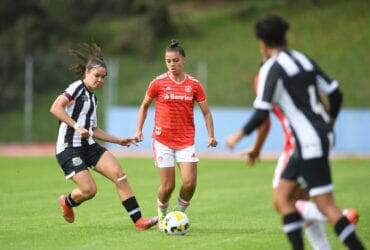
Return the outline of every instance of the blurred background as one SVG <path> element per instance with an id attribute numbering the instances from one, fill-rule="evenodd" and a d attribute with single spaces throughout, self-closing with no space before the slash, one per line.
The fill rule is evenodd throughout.
<path id="1" fill-rule="evenodd" d="M 242 126 L 248 117 L 254 97 L 252 83 L 260 62 L 258 44 L 254 36 L 253 25 L 258 18 L 266 14 L 280 14 L 290 22 L 291 26 L 288 37 L 290 47 L 304 52 L 316 60 L 327 73 L 338 80 L 344 92 L 344 110 L 339 118 L 337 129 L 338 144 L 336 152 L 370 154 L 370 136 L 367 132 L 370 124 L 370 86 L 369 82 L 370 48 L 370 2 L 366 0 L 259 0 L 250 1 L 232 0 L 104 0 L 30 0 L 24 1 L 0 0 L 0 144 L 5 145 L 16 143 L 54 143 L 59 122 L 49 114 L 49 108 L 54 99 L 76 78 L 68 69 L 72 61 L 68 50 L 83 42 L 95 42 L 101 46 L 108 64 L 109 75 L 104 87 L 97 92 L 99 100 L 99 126 L 115 134 L 124 136 L 133 135 L 136 122 L 136 113 L 150 81 L 156 76 L 166 71 L 163 58 L 165 49 L 171 38 L 179 39 L 187 54 L 186 70 L 205 85 L 209 105 L 214 113 L 216 132 L 221 144 L 227 134 Z M 265 150 L 271 152 L 278 152 L 282 145 L 280 127 L 274 120 L 273 129 Z M 199 147 L 205 150 L 206 139 L 202 117 L 197 110 L 197 138 L 200 142 Z M 145 132 L 146 140 L 141 149 L 149 149 L 150 145 L 151 116 L 149 116 Z M 249 146 L 241 143 L 240 148 Z"/>

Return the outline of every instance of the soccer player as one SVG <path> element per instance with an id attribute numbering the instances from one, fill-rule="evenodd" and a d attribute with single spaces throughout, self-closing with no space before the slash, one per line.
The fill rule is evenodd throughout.
<path id="1" fill-rule="evenodd" d="M 70 223 L 74 222 L 74 213 L 73 208 L 78 206 L 85 201 L 91 199 L 96 195 L 97 189 L 96 184 L 89 171 L 90 167 L 113 182 L 116 187 L 121 203 L 127 211 L 133 222 L 137 230 L 144 230 L 150 228 L 158 222 L 156 217 L 146 219 L 142 217 L 139 205 L 128 182 L 126 173 L 124 174 L 118 162 L 114 156 L 102 146 L 95 142 L 95 138 L 108 142 L 115 143 L 124 146 L 128 146 L 136 141 L 132 138 L 120 138 L 106 133 L 97 126 L 97 118 L 96 113 L 97 103 L 97 99 L 94 92 L 104 84 L 104 79 L 107 74 L 107 68 L 102 56 L 101 49 L 95 44 L 82 44 L 79 50 L 73 50 L 72 54 L 81 61 L 70 68 L 78 75 L 80 79 L 70 84 L 63 93 L 59 95 L 51 106 L 50 111 L 60 122 L 56 147 L 56 157 L 59 164 L 64 172 L 66 179 L 72 179 L 77 187 L 68 194 L 60 196 L 59 203 L 66 221 Z"/>
<path id="2" fill-rule="evenodd" d="M 155 164 L 158 167 L 160 179 L 160 185 L 158 191 L 157 204 L 159 221 L 158 226 L 160 230 L 163 230 L 162 222 L 168 208 L 170 198 L 175 186 L 175 164 L 178 164 L 182 181 L 182 184 L 178 198 L 178 203 L 175 209 L 184 212 L 188 206 L 196 188 L 197 170 L 197 165 L 198 159 L 196 153 L 194 142 L 195 131 L 193 107 L 194 109 L 194 102 L 197 102 L 204 116 L 206 126 L 208 133 L 208 146 L 213 147 L 217 147 L 217 142 L 215 138 L 212 116 L 208 107 L 204 90 L 200 82 L 193 77 L 185 73 L 184 69 L 185 63 L 185 52 L 177 40 L 172 40 L 165 52 L 165 61 L 168 71 L 157 77 L 150 83 L 145 96 L 138 113 L 138 119 L 135 137 L 138 141 L 143 141 L 143 136 L 142 129 L 146 118 L 148 109 L 154 99 L 156 103 L 155 116 L 155 125 L 153 129 L 152 139 Z"/>
<path id="3" fill-rule="evenodd" d="M 296 200 L 295 205 L 298 211 L 305 221 L 305 231 L 309 241 L 313 248 L 319 250 L 327 250 L 331 248 L 325 232 L 324 223 L 326 219 L 318 209 L 314 203 L 308 200 L 309 198 L 307 194 L 300 188 L 298 188 L 293 196 Z M 276 188 L 281 178 L 281 174 L 286 167 L 290 157 L 294 151 L 295 145 L 293 134 L 289 126 L 289 122 L 284 114 L 277 105 L 273 105 L 272 111 L 279 121 L 283 130 L 284 136 L 284 142 L 283 151 L 279 158 L 274 174 L 273 181 L 273 200 L 277 200 Z M 270 129 L 270 118 L 268 117 L 257 129 L 257 135 L 254 146 L 246 152 L 246 161 L 248 165 L 253 166 L 256 160 L 259 158 L 260 152 Z M 356 210 L 351 208 L 352 209 L 344 209 L 345 213 L 344 213 L 352 224 L 356 224 L 359 217 Z M 238 132 L 228 137 L 227 142 L 227 146 L 233 148 L 237 142 L 235 139 L 239 138 Z M 329 111 L 329 105 L 321 93 L 321 100 L 326 111 Z M 258 74 L 254 81 L 254 90 L 257 91 L 258 78 Z M 331 79 L 326 79 L 327 81 L 331 81 Z"/>
<path id="4" fill-rule="evenodd" d="M 291 199 L 299 185 L 303 187 L 313 200 L 319 209 L 327 218 L 329 223 L 333 225 L 338 236 L 349 249 L 365 249 L 355 232 L 355 228 L 342 213 L 335 203 L 334 198 L 328 156 L 330 146 L 333 140 L 332 128 L 341 106 L 342 96 L 337 81 L 331 81 L 314 61 L 302 53 L 294 50 L 287 50 L 285 34 L 290 25 L 280 16 L 273 15 L 264 17 L 257 22 L 255 27 L 256 35 L 259 41 L 261 55 L 267 59 L 260 69 L 257 90 L 257 95 L 254 105 L 255 111 L 253 115 L 243 128 L 228 138 L 228 144 L 237 143 L 243 136 L 248 135 L 268 119 L 269 112 L 275 104 L 281 109 L 289 122 L 289 126 L 294 137 L 295 145 L 294 151 L 291 155 L 278 183 L 274 203 L 278 211 L 283 217 L 284 230 L 291 244 L 293 249 L 303 249 L 303 241 L 301 231 L 304 221 L 295 206 L 295 199 Z M 330 105 L 330 111 L 326 112 L 319 98 L 319 90 L 327 95 Z"/>

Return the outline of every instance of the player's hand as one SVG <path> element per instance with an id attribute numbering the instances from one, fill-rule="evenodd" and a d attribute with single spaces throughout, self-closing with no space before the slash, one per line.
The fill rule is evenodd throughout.
<path id="1" fill-rule="evenodd" d="M 74 130 L 76 131 L 80 134 L 82 139 L 88 139 L 90 135 L 88 130 L 84 128 L 79 127 Z"/>
<path id="2" fill-rule="evenodd" d="M 231 149 L 233 149 L 238 142 L 244 137 L 244 135 L 242 131 L 243 130 L 240 130 L 230 135 L 226 140 L 226 146 L 230 148 Z"/>
<path id="3" fill-rule="evenodd" d="M 213 137 L 209 137 L 208 140 L 208 147 L 216 147 L 218 144 L 217 140 Z"/>
<path id="4" fill-rule="evenodd" d="M 245 153 L 246 161 L 246 165 L 249 166 L 253 166 L 255 163 L 259 158 L 259 156 L 260 152 L 257 150 L 253 148 L 246 151 L 248 152 Z"/>
<path id="5" fill-rule="evenodd" d="M 136 131 L 135 135 L 133 139 L 135 139 L 136 143 L 139 142 L 143 141 L 144 138 L 143 135 L 142 131 Z"/>
<path id="6" fill-rule="evenodd" d="M 130 147 L 128 146 L 132 145 L 136 145 L 137 147 L 137 142 L 135 138 L 119 138 L 118 142 L 116 143 L 122 146 Z"/>

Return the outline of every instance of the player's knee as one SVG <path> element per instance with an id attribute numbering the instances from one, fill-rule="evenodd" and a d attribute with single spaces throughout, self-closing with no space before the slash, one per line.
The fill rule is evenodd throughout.
<path id="1" fill-rule="evenodd" d="M 81 192 L 82 196 L 86 199 L 91 199 L 96 195 L 97 191 L 97 187 L 94 185 L 90 185 L 86 187 L 85 186 L 82 190 L 81 188 Z"/>
<path id="2" fill-rule="evenodd" d="M 184 180 L 183 183 L 183 188 L 187 190 L 195 190 L 196 186 L 196 180 L 194 179 L 187 179 L 189 180 Z"/>
<path id="3" fill-rule="evenodd" d="M 127 183 L 127 175 L 123 174 L 118 174 L 116 179 L 115 181 L 116 185 L 118 185 L 122 184 Z"/>
<path id="4" fill-rule="evenodd" d="M 169 194 L 167 193 L 172 193 L 175 187 L 175 183 L 171 181 L 167 182 L 161 184 L 161 188 L 163 192 Z"/>

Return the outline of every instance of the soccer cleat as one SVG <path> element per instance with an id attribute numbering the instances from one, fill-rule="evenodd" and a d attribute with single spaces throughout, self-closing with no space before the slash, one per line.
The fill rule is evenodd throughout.
<path id="1" fill-rule="evenodd" d="M 148 229 L 157 224 L 158 220 L 158 218 L 156 215 L 155 217 L 147 218 L 141 218 L 137 220 L 135 224 L 135 228 L 139 231 L 147 230 Z"/>
<path id="2" fill-rule="evenodd" d="M 66 221 L 70 223 L 73 223 L 74 221 L 74 214 L 73 209 L 66 204 L 66 197 L 65 195 L 61 195 L 59 198 L 59 203 L 60 207 L 62 210 L 63 216 Z"/>
<path id="3" fill-rule="evenodd" d="M 356 225 L 359 219 L 359 215 L 357 211 L 355 210 L 357 209 L 351 208 L 347 208 L 349 209 L 344 209 L 343 211 L 343 215 L 346 216 L 346 217 L 351 224 Z"/>

